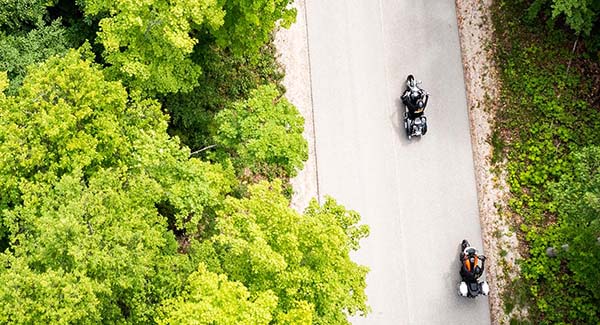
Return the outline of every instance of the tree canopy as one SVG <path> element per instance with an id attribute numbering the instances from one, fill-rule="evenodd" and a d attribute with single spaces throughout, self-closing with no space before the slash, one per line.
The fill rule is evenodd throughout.
<path id="1" fill-rule="evenodd" d="M 7 71 L 12 83 L 7 92 L 14 94 L 21 83 L 26 74 L 27 67 L 35 63 L 41 62 L 54 55 L 61 55 L 67 52 L 70 46 L 70 42 L 66 35 L 66 31 L 59 21 L 54 21 L 50 26 L 43 25 L 24 34 L 15 34 L 0 38 L 0 71 Z"/>
<path id="2" fill-rule="evenodd" d="M 195 232 L 204 208 L 219 205 L 228 187 L 226 175 L 219 166 L 188 158 L 189 154 L 166 134 L 166 120 L 155 101 L 130 99 L 120 83 L 105 81 L 102 72 L 89 61 L 81 60 L 86 51 L 71 51 L 63 58 L 53 58 L 30 73 L 16 97 L 3 97 L 0 106 L 1 123 L 0 130 L 0 187 L 2 191 L 0 206 L 4 246 L 10 248 L 1 256 L 6 267 L 0 270 L 0 277 L 15 286 L 3 286 L 1 296 L 6 298 L 1 315 L 8 321 L 25 322 L 29 320 L 93 322 L 99 319 L 110 322 L 125 318 L 135 322 L 146 322 L 152 319 L 154 311 L 153 302 L 160 301 L 162 292 L 178 286 L 178 275 L 170 268 L 187 260 L 176 253 L 178 249 L 173 230 L 186 230 L 190 225 L 190 232 Z M 168 201 L 176 210 L 172 215 L 162 215 L 157 205 Z M 47 296 L 35 290 L 40 281 L 48 281 Z M 75 310 L 76 314 L 55 314 L 49 306 L 67 310 Z M 73 300 L 60 298 L 67 293 L 74 295 Z M 21 278 L 28 281 L 20 282 L 8 281 Z M 86 310 L 79 310 L 78 304 L 85 305 Z"/>
<path id="3" fill-rule="evenodd" d="M 98 42 L 102 44 L 104 49 L 102 55 L 110 66 L 108 71 L 118 79 L 125 80 L 131 87 L 149 92 L 165 93 L 190 90 L 196 83 L 201 71 L 199 66 L 191 60 L 190 55 L 199 40 L 191 35 L 205 28 L 213 30 L 222 25 L 224 13 L 214 0 L 193 1 L 189 0 L 172 2 L 164 0 L 147 0 L 143 1 L 125 0 L 114 1 L 98 0 L 85 0 L 84 5 L 85 14 L 94 17 L 102 17 L 99 22 Z"/>
<path id="4" fill-rule="evenodd" d="M 97 41 L 103 45 L 102 56 L 110 66 L 108 70 L 116 78 L 124 81 L 133 88 L 152 94 L 164 94 L 182 91 L 188 92 L 198 85 L 198 78 L 202 72 L 200 63 L 192 60 L 192 54 L 196 48 L 209 45 L 212 39 L 221 47 L 229 48 L 238 54 L 244 53 L 255 59 L 257 52 L 268 40 L 278 21 L 284 26 L 288 26 L 295 20 L 295 10 L 287 8 L 291 0 L 273 0 L 249 1 L 228 0 L 224 1 L 210 0 L 194 1 L 188 0 L 172 2 L 164 0 L 146 0 L 142 1 L 124 0 L 115 1 L 97 0 L 82 0 L 84 14 L 94 19 L 99 19 L 99 29 Z"/>
<path id="5" fill-rule="evenodd" d="M 347 324 L 347 314 L 366 313 L 365 278 L 368 269 L 351 261 L 349 254 L 368 233 L 366 226 L 358 226 L 359 216 L 328 198 L 322 207 L 313 201 L 304 214 L 294 211 L 283 194 L 281 181 L 265 182 L 250 186 L 246 197 L 233 197 L 230 192 L 236 181 L 232 172 L 218 162 L 212 163 L 189 157 L 191 151 L 167 134 L 167 119 L 156 101 L 129 95 L 120 82 L 107 80 L 101 67 L 93 62 L 89 47 L 85 46 L 30 68 L 17 94 L 0 96 L 0 245 L 0 262 L 4 267 L 0 268 L 0 322 L 23 323 L 39 322 L 52 323 L 210 323 Z M 303 158 L 292 151 L 269 151 L 269 139 L 282 148 L 285 144 L 305 154 L 306 144 L 301 137 L 302 119 L 273 85 L 257 88 L 248 101 L 242 101 L 223 111 L 223 124 L 238 122 L 242 135 L 232 137 L 250 149 L 247 153 L 234 146 L 231 154 L 241 159 L 239 165 L 266 164 L 284 170 L 301 166 Z M 9 85 L 5 72 L 0 78 L 0 91 Z M 265 132 L 254 138 L 252 129 L 262 125 Z M 262 145 L 253 148 L 253 141 Z"/>
<path id="6" fill-rule="evenodd" d="M 600 2 L 596 0 L 554 0 L 552 4 L 552 19 L 562 15 L 565 19 L 567 24 L 578 34 L 584 34 L 589 35 L 600 14 Z"/>
<path id="7" fill-rule="evenodd" d="M 297 10 L 291 7 L 292 0 L 257 0 L 253 1 L 237 0 L 219 0 L 225 13 L 223 26 L 212 33 L 216 36 L 217 43 L 221 46 L 232 48 L 236 53 L 247 52 L 251 53 L 257 50 L 268 41 L 273 30 L 277 23 L 278 25 L 287 28 L 295 21 Z"/>
<path id="8" fill-rule="evenodd" d="M 304 120 L 294 106 L 283 97 L 282 71 L 276 62 L 270 36 L 276 25 L 289 26 L 296 17 L 289 0 L 232 0 L 172 1 L 162 0 L 0 1 L 0 284 L 0 323 L 34 323 L 287 324 L 347 324 L 346 316 L 366 313 L 365 278 L 368 269 L 351 261 L 349 254 L 368 233 L 368 227 L 359 225 L 359 216 L 328 198 L 322 206 L 314 200 L 303 214 L 292 209 L 284 191 L 307 158 L 307 143 L 302 137 Z M 214 143 L 212 150 L 191 152 L 186 143 L 197 149 Z"/>
<path id="9" fill-rule="evenodd" d="M 239 174 L 244 173 L 244 168 L 248 168 L 251 172 L 274 177 L 293 177 L 302 166 L 304 162 L 308 157 L 308 145 L 302 134 L 304 127 L 304 120 L 296 108 L 287 101 L 279 92 L 274 85 L 265 85 L 251 92 L 247 100 L 237 102 L 217 114 L 215 121 L 218 126 L 214 136 L 217 150 L 225 153 L 232 159 Z"/>
<path id="10" fill-rule="evenodd" d="M 346 316 L 368 312 L 364 291 L 367 268 L 356 264 L 349 257 L 349 252 L 358 249 L 358 242 L 368 234 L 368 227 L 356 225 L 360 217 L 355 212 L 347 210 L 329 197 L 321 207 L 314 199 L 303 215 L 289 207 L 289 202 L 281 192 L 281 181 L 259 183 L 250 187 L 248 197 L 241 198 L 228 197 L 216 221 L 216 234 L 207 241 L 194 243 L 191 250 L 207 264 L 190 277 L 184 295 L 169 301 L 164 311 L 165 315 L 176 319 L 195 320 L 204 325 L 214 318 L 194 311 L 205 311 L 210 315 L 222 315 L 227 319 L 241 320 L 250 317 L 258 323 L 291 324 L 348 324 Z M 225 311 L 225 304 L 216 302 L 229 301 L 235 297 L 238 302 Z M 213 289 L 216 283 L 222 283 L 222 291 L 217 292 Z M 207 284 L 199 280 L 203 277 L 210 278 L 213 284 Z"/>
<path id="11" fill-rule="evenodd" d="M 272 312 L 276 305 L 277 299 L 273 293 L 268 291 L 252 298 L 248 290 L 241 283 L 229 281 L 225 275 L 211 272 L 207 270 L 204 264 L 200 264 L 199 269 L 190 275 L 187 281 L 185 290 L 179 297 L 167 300 L 161 309 L 162 315 L 158 322 L 160 324 L 202 324 L 209 325 L 217 323 L 228 324 L 269 324 L 272 319 Z"/>
<path id="12" fill-rule="evenodd" d="M 593 28 L 597 23 L 600 12 L 600 1 L 596 0 L 534 0 L 529 8 L 529 14 L 530 18 L 538 15 L 540 11 L 547 11 L 552 20 L 555 21 L 560 18 L 564 20 L 567 25 L 577 34 L 590 35 Z"/>
<path id="13" fill-rule="evenodd" d="M 44 18 L 48 6 L 53 4 L 56 0 L 0 0 L 0 31 L 14 32 L 24 29 L 30 29 L 44 25 Z"/>

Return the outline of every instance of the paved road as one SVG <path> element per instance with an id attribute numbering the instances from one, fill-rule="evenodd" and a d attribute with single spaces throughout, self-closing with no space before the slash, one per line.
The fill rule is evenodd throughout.
<path id="1" fill-rule="evenodd" d="M 366 318 L 352 318 L 353 324 L 485 324 L 490 322 L 487 298 L 481 297 L 472 301 L 456 296 L 459 265 L 457 259 L 460 241 L 465 237 L 478 247 L 482 247 L 464 85 L 454 4 L 453 0 L 306 0 L 306 11 L 320 195 L 331 195 L 350 208 L 358 211 L 371 229 L 371 234 L 353 259 L 370 267 L 367 292 L 373 312 Z M 427 112 L 430 131 L 423 139 L 408 141 L 403 130 L 400 101 L 404 81 L 408 73 L 414 74 L 432 95 Z"/>

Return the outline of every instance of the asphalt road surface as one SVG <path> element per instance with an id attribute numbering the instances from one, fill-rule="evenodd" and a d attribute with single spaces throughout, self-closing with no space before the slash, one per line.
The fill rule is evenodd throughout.
<path id="1" fill-rule="evenodd" d="M 367 293 L 372 311 L 367 318 L 351 318 L 352 324 L 488 324 L 490 319 L 487 297 L 468 299 L 457 296 L 460 242 L 465 237 L 480 249 L 482 245 L 465 93 L 454 0 L 305 0 L 315 129 L 318 178 L 321 195 L 331 195 L 347 207 L 358 211 L 371 230 L 370 237 L 362 242 L 361 250 L 353 256 L 354 260 L 371 268 L 367 281 Z M 408 140 L 403 127 L 400 97 L 407 74 L 414 74 L 431 96 L 426 112 L 429 128 L 427 135 L 420 139 Z"/>

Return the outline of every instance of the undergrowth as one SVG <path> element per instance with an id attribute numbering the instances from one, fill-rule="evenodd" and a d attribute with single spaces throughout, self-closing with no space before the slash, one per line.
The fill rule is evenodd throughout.
<path id="1" fill-rule="evenodd" d="M 587 67 L 598 63 L 577 51 L 571 52 L 575 38 L 566 30 L 558 28 L 550 29 L 534 17 L 526 17 L 529 0 L 496 1 L 492 8 L 496 42 L 495 55 L 503 87 L 500 93 L 500 101 L 491 142 L 494 147 L 493 161 L 499 163 L 504 160 L 503 168 L 508 172 L 508 183 L 511 195 L 509 201 L 510 213 L 518 226 L 517 233 L 522 249 L 521 276 L 507 292 L 505 299 L 507 313 L 516 307 L 525 307 L 528 311 L 528 319 L 512 319 L 514 323 L 548 324 L 553 323 L 575 323 L 596 324 L 600 322 L 600 306 L 590 293 L 579 287 L 571 278 L 571 273 L 562 258 L 551 258 L 546 255 L 547 247 L 560 247 L 565 241 L 560 232 L 556 231 L 558 222 L 557 209 L 549 189 L 562 176 L 572 173 L 572 153 L 591 145 L 600 145 L 600 113 L 591 100 L 598 86 L 591 81 L 595 78 L 587 78 Z"/>

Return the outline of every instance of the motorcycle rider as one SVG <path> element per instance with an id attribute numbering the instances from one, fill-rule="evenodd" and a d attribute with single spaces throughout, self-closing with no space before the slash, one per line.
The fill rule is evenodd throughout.
<path id="1" fill-rule="evenodd" d="M 461 251 L 460 258 L 462 265 L 460 274 L 464 281 L 470 282 L 474 282 L 483 274 L 486 257 L 482 255 L 477 255 L 475 248 L 466 249 L 466 253 Z M 479 261 L 481 261 L 481 265 L 479 265 Z"/>
<path id="2" fill-rule="evenodd" d="M 401 97 L 402 100 L 408 109 L 408 119 L 412 120 L 423 115 L 426 106 L 428 101 L 429 95 L 426 91 L 421 88 L 415 82 L 415 85 L 406 90 Z"/>
<path id="3" fill-rule="evenodd" d="M 460 245 L 462 249 L 459 258 L 461 265 L 460 273 L 462 280 L 459 285 L 458 292 L 460 296 L 474 298 L 480 295 L 488 295 L 490 288 L 486 281 L 478 281 L 484 271 L 486 257 L 482 255 L 479 255 L 477 249 L 471 246 L 465 238 Z"/>

